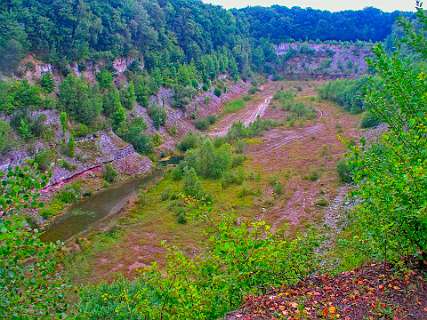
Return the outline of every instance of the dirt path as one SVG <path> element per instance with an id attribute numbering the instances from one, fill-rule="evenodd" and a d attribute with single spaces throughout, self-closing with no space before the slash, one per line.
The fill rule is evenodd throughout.
<path id="1" fill-rule="evenodd" d="M 273 98 L 274 93 L 278 90 L 278 83 L 270 82 L 261 88 L 261 92 L 255 96 L 252 100 L 248 102 L 245 108 L 236 112 L 225 116 L 212 128 L 208 134 L 211 137 L 221 137 L 226 135 L 234 123 L 238 122 L 242 122 L 246 126 L 248 126 L 255 121 L 258 117 L 262 117 L 265 113 Z"/>

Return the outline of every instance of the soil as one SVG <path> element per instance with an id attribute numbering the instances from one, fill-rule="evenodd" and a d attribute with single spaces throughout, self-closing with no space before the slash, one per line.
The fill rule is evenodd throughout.
<path id="1" fill-rule="evenodd" d="M 345 272 L 335 277 L 324 275 L 317 275 L 304 280 L 295 286 L 273 289 L 269 294 L 258 297 L 248 296 L 241 311 L 233 313 L 226 317 L 227 320 L 300 319 L 338 319 L 351 320 L 374 319 L 411 319 L 415 320 L 427 319 L 427 284 L 424 280 L 424 276 L 422 271 L 415 269 L 407 271 L 402 275 L 396 275 L 390 265 L 376 264 L 371 264 L 350 272 Z"/>

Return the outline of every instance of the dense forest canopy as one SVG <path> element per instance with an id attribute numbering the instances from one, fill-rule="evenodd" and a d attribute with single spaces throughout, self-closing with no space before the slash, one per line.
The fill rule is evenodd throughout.
<path id="1" fill-rule="evenodd" d="M 308 8 L 304 9 L 297 7 L 289 8 L 281 6 L 272 6 L 271 8 L 257 7 L 250 7 L 243 9 L 234 11 L 234 13 L 242 19 L 246 20 L 249 27 L 249 31 L 251 36 L 256 39 L 265 37 L 274 42 L 278 42 L 292 40 L 321 40 L 358 41 L 356 40 L 377 42 L 384 40 L 390 33 L 393 25 L 397 17 L 410 14 L 396 11 L 391 13 L 387 13 L 375 8 L 368 8 L 358 11 L 352 11 L 332 12 Z"/>
<path id="2" fill-rule="evenodd" d="M 268 8 L 256 7 L 239 10 L 226 10 L 218 6 L 207 5 L 198 0 L 55 0 L 47 2 L 41 0 L 15 1 L 7 0 L 0 3 L 0 54 L 3 58 L 0 64 L 1 69 L 9 71 L 17 64 L 22 57 L 31 51 L 44 60 L 60 65 L 93 59 L 143 55 L 147 67 L 153 69 L 161 64 L 199 62 L 203 55 L 228 48 L 242 64 L 246 58 L 242 53 L 250 51 L 250 44 L 256 43 L 263 38 L 276 42 L 292 39 L 299 40 L 363 40 L 382 41 L 390 33 L 393 23 L 400 12 L 387 13 L 371 8 L 360 11 L 347 11 L 336 13 L 310 9 L 290 8 L 275 6 Z"/>

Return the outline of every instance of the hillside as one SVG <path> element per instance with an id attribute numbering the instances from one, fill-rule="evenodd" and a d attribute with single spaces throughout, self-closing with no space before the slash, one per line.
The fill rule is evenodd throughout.
<path id="1" fill-rule="evenodd" d="M 159 319 L 427 319 L 427 301 L 425 276 L 427 235 L 426 212 L 427 186 L 426 119 L 427 93 L 426 12 L 418 2 L 416 15 L 402 12 L 386 13 L 376 9 L 337 12 L 276 6 L 227 10 L 195 0 L 60 0 L 2 1 L 0 8 L 0 319 L 94 319 L 98 320 Z"/>

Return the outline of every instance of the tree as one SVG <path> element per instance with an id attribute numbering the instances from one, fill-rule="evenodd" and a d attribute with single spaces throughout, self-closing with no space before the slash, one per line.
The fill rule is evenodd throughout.
<path id="1" fill-rule="evenodd" d="M 111 117 L 115 112 L 121 108 L 122 108 L 122 105 L 119 91 L 115 87 L 111 89 L 103 96 L 103 112 L 107 117 Z"/>
<path id="2" fill-rule="evenodd" d="M 50 73 L 46 73 L 42 75 L 40 79 L 40 85 L 45 92 L 47 93 L 51 93 L 54 91 L 55 87 L 55 83 L 53 78 L 51 74 Z"/>
<path id="3" fill-rule="evenodd" d="M 167 115 L 165 109 L 159 106 L 154 105 L 150 107 L 148 111 L 151 118 L 153 120 L 153 124 L 156 129 L 158 129 L 166 123 Z"/>
<path id="4" fill-rule="evenodd" d="M 110 89 L 113 87 L 113 76 L 111 72 L 105 69 L 102 70 L 102 71 L 98 73 L 96 77 L 100 88 L 105 90 Z"/>
<path id="5" fill-rule="evenodd" d="M 381 45 L 374 48 L 374 58 L 370 63 L 382 81 L 382 87 L 372 86 L 366 98 L 367 109 L 381 121 L 388 124 L 389 130 L 379 142 L 369 146 L 362 141 L 361 146 L 354 146 L 349 163 L 353 169 L 353 178 L 358 187 L 355 192 L 358 202 L 353 214 L 353 221 L 360 233 L 360 239 L 363 243 L 361 247 L 368 255 L 390 261 L 398 261 L 402 256 L 415 255 L 425 259 L 427 248 L 427 225 L 426 214 L 427 184 L 427 142 L 425 138 L 427 133 L 427 97 L 426 93 L 427 77 L 425 70 L 420 70 L 416 64 L 401 59 L 398 51 L 389 57 Z M 403 41 L 409 44 L 414 52 L 423 55 L 423 46 L 417 46 L 425 41 L 425 34 L 415 42 L 411 42 L 416 31 L 409 27 Z M 423 30 L 427 30 L 427 21 L 425 13 L 420 9 L 417 14 Z"/>
<path id="6" fill-rule="evenodd" d="M 112 125 L 114 130 L 118 130 L 122 125 L 126 119 L 126 111 L 120 104 L 117 108 L 112 115 Z"/>
<path id="7" fill-rule="evenodd" d="M 131 110 L 135 107 L 136 103 L 136 100 L 135 87 L 134 83 L 131 81 L 128 86 L 129 87 L 123 87 L 121 90 L 121 95 L 120 93 L 121 98 L 121 102 L 124 107 L 129 110 Z"/>
<path id="8" fill-rule="evenodd" d="M 72 75 L 68 75 L 60 85 L 59 100 L 64 110 L 75 120 L 83 123 L 87 125 L 92 125 L 101 112 L 102 102 L 98 93 L 92 88 L 90 88 L 88 83 L 82 79 Z"/>
<path id="9" fill-rule="evenodd" d="M 68 116 L 66 112 L 61 112 L 60 115 L 60 120 L 62 132 L 63 138 L 65 142 L 66 131 L 67 133 L 68 127 Z"/>

